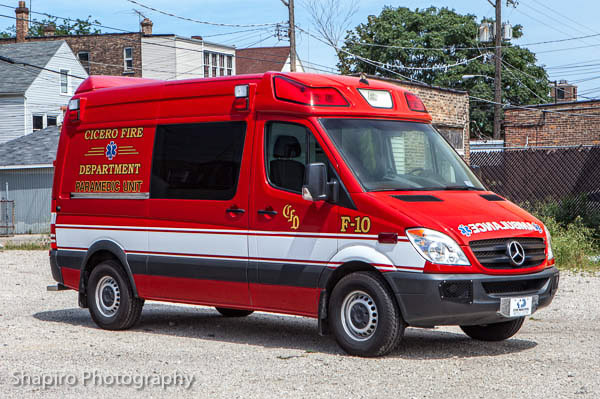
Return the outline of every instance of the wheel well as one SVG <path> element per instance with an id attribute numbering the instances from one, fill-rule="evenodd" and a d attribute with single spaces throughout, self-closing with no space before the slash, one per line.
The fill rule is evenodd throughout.
<path id="1" fill-rule="evenodd" d="M 352 273 L 363 271 L 374 272 L 383 277 L 382 273 L 373 266 L 365 262 L 359 261 L 350 261 L 338 267 L 332 274 L 328 280 L 325 287 L 325 294 L 321 296 L 319 306 L 319 314 L 318 318 L 319 322 L 319 332 L 321 335 L 325 335 L 329 334 L 328 321 L 328 305 L 332 291 L 339 281 L 344 277 Z M 386 279 L 382 277 L 382 280 L 388 289 L 393 293 L 391 287 Z M 401 311 L 395 295 L 393 295 L 393 300 L 400 312 Z"/>
<path id="2" fill-rule="evenodd" d="M 121 262 L 116 255 L 111 252 L 107 250 L 99 250 L 90 256 L 83 267 L 82 273 L 80 278 L 79 293 L 79 302 L 80 306 L 86 308 L 87 306 L 87 293 L 86 295 L 87 284 L 92 271 L 96 266 L 103 262 L 107 260 L 113 260 L 117 262 L 120 266 L 125 271 Z"/>

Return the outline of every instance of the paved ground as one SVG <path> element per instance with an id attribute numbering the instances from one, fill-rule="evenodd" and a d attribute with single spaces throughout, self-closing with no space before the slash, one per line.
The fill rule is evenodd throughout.
<path id="1" fill-rule="evenodd" d="M 600 308 L 598 304 L 600 277 L 563 273 L 559 292 L 552 306 L 535 314 L 514 339 L 494 344 L 472 341 L 452 326 L 433 330 L 408 329 L 404 344 L 389 356 L 377 359 L 363 359 L 344 355 L 332 338 L 317 336 L 315 320 L 259 313 L 244 319 L 225 319 L 209 308 L 146 303 L 140 325 L 133 330 L 122 332 L 102 331 L 93 324 L 87 311 L 77 308 L 76 293 L 69 291 L 54 293 L 44 291 L 52 282 L 46 251 L 6 251 L 0 253 L 1 284 L 0 299 L 0 397 L 124 397 L 144 397 L 277 398 L 298 397 L 383 398 L 600 398 Z"/>

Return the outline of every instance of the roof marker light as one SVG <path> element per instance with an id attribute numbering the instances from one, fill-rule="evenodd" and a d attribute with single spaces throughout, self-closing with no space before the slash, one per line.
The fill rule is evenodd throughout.
<path id="1" fill-rule="evenodd" d="M 409 109 L 416 112 L 427 112 L 427 111 L 422 101 L 419 97 L 414 94 L 409 92 L 405 92 L 405 96 Z"/>
<path id="2" fill-rule="evenodd" d="M 280 100 L 286 101 L 299 104 L 313 106 L 336 107 L 345 107 L 350 106 L 348 102 L 338 90 L 332 87 L 310 87 L 296 81 L 280 76 L 275 76 L 274 82 L 275 97 Z"/>
<path id="3" fill-rule="evenodd" d="M 72 99 L 69 101 L 68 108 L 71 111 L 79 110 L 80 104 L 80 100 L 78 99 Z"/>
<path id="4" fill-rule="evenodd" d="M 237 85 L 234 90 L 235 98 L 247 98 L 249 95 L 249 86 L 247 85 Z"/>
<path id="5" fill-rule="evenodd" d="M 392 97 L 390 92 L 386 90 L 376 90 L 370 89 L 358 88 L 358 90 L 361 95 L 372 107 L 377 108 L 384 108 L 389 109 L 393 108 L 393 102 Z"/>

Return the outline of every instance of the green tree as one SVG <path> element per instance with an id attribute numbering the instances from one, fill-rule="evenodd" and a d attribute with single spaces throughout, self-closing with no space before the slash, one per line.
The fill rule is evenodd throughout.
<path id="1" fill-rule="evenodd" d="M 85 19 L 80 19 L 78 18 L 72 21 L 68 20 L 61 20 L 55 17 L 46 18 L 41 20 L 33 19 L 30 24 L 29 36 L 36 37 L 44 36 L 44 28 L 52 23 L 56 28 L 55 35 L 59 36 L 78 35 L 88 35 L 101 33 L 100 29 L 95 27 L 101 23 L 97 20 L 92 20 L 91 14 Z M 3 32 L 0 32 L 0 37 L 11 37 L 16 35 L 16 27 L 13 25 Z M 61 24 L 57 22 L 62 21 Z"/>
<path id="2" fill-rule="evenodd" d="M 360 72 L 399 79 L 403 77 L 438 86 L 467 90 L 472 96 L 494 101 L 494 66 L 493 43 L 482 44 L 477 41 L 478 25 L 475 15 L 462 15 L 450 9 L 430 7 L 413 11 L 404 7 L 384 7 L 379 16 L 372 15 L 363 23 L 347 33 L 338 64 L 342 73 L 356 73 Z M 502 51 L 504 64 L 502 77 L 503 103 L 521 105 L 545 103 L 550 101 L 548 76 L 544 68 L 537 66 L 535 54 L 527 49 L 512 45 L 505 40 Z M 493 104 L 472 100 L 470 109 L 471 131 L 474 136 L 481 134 L 491 137 L 493 129 Z M 465 64 L 449 68 L 433 69 L 405 69 L 439 67 L 458 63 L 478 56 L 482 57 Z M 522 27 L 518 25 L 513 28 L 513 38 L 522 37 Z M 483 75 L 489 78 L 479 76 L 469 79 L 462 79 L 463 75 Z M 368 59 L 385 65 L 374 65 Z"/>

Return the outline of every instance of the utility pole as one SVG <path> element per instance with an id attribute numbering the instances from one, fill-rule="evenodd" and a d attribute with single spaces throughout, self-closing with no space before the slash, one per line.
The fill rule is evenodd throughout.
<path id="1" fill-rule="evenodd" d="M 501 16 L 502 4 L 502 0 L 496 0 L 495 9 L 496 13 L 495 26 L 496 24 L 495 33 L 495 76 L 494 113 L 493 136 L 493 140 L 498 140 L 501 138 L 501 134 L 502 106 L 501 107 L 502 99 L 501 63 L 502 57 L 501 49 L 502 41 L 502 21 Z"/>
<path id="2" fill-rule="evenodd" d="M 290 72 L 296 72 L 296 51 L 295 28 L 294 5 L 294 0 L 280 0 L 288 8 L 289 14 L 289 29 L 290 51 Z"/>

